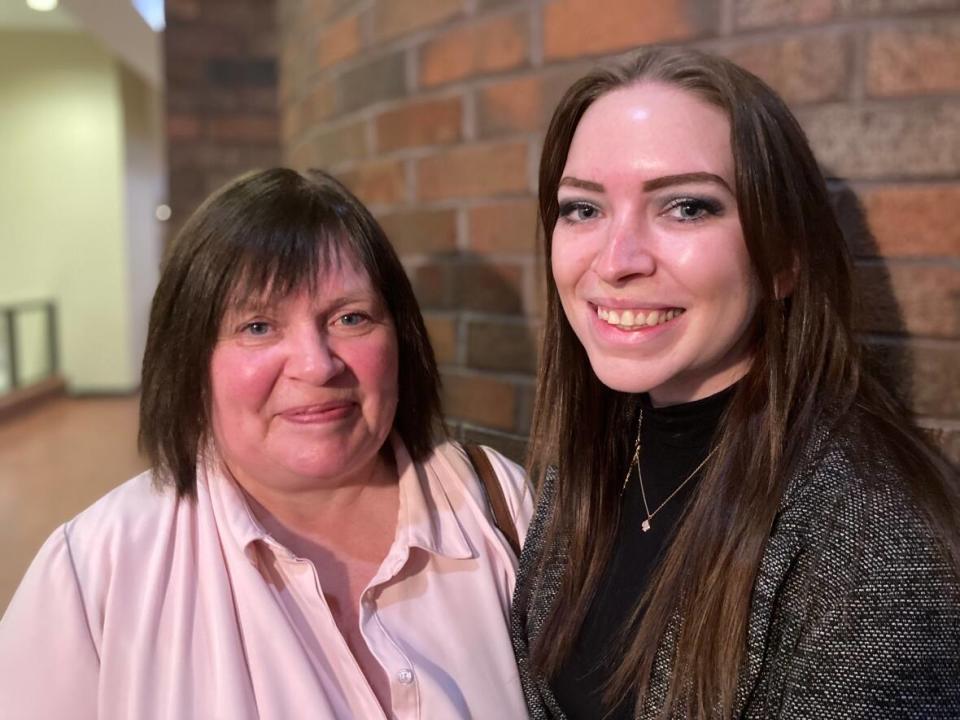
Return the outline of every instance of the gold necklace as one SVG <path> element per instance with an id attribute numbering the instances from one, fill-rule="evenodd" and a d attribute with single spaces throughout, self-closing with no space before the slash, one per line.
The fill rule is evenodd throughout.
<path id="1" fill-rule="evenodd" d="M 640 484 L 641 494 L 647 518 L 641 524 L 642 532 L 648 532 L 651 528 L 651 521 L 654 516 L 663 509 L 684 486 L 699 472 L 716 451 L 716 447 L 711 450 L 704 459 L 674 490 L 660 505 L 651 512 L 645 494 L 641 471 L 639 465 L 639 456 L 641 444 L 641 434 L 643 413 L 641 408 L 639 416 L 638 429 L 633 457 L 626 474 L 620 494 L 622 496 L 629 482 L 632 469 L 636 464 L 638 479 Z"/>

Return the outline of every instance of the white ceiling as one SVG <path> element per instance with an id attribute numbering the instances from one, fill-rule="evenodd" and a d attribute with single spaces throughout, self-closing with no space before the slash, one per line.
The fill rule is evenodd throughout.
<path id="1" fill-rule="evenodd" d="M 53 31 L 80 32 L 81 28 L 71 15 L 62 5 L 53 11 L 45 12 L 35 11 L 26 6 L 25 0 L 0 0 L 0 31 Z"/>

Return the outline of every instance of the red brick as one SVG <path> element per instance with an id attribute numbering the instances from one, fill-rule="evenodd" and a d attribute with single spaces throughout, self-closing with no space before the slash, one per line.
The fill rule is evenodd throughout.
<path id="1" fill-rule="evenodd" d="M 405 105 L 382 114 L 376 118 L 375 124 L 378 149 L 383 152 L 412 147 L 447 144 L 459 141 L 462 135 L 463 110 L 460 96 Z"/>
<path id="2" fill-rule="evenodd" d="M 356 55 L 362 46 L 362 42 L 360 30 L 359 15 L 355 14 L 341 19 L 321 31 L 319 35 L 316 56 L 316 63 L 319 68 L 324 68 Z"/>
<path id="3" fill-rule="evenodd" d="M 891 257 L 927 256 L 960 256 L 960 226 L 955 209 L 960 207 L 960 185 L 925 184 L 920 185 L 890 186 L 864 190 L 860 196 L 872 237 L 876 245 L 876 254 Z"/>
<path id="4" fill-rule="evenodd" d="M 167 119 L 167 138 L 173 141 L 194 140 L 199 138 L 201 134 L 202 125 L 199 118 L 195 115 L 173 114 L 168 114 Z"/>
<path id="5" fill-rule="evenodd" d="M 432 200 L 484 196 L 528 191 L 527 148 L 526 143 L 506 143 L 508 144 L 459 147 L 446 152 L 422 159 L 417 162 L 418 193 L 421 199 Z"/>
<path id="6" fill-rule="evenodd" d="M 285 142 L 282 151 L 282 165 L 303 171 L 316 166 L 310 158 L 310 152 L 309 143 L 301 143 L 295 145 L 289 142 Z"/>
<path id="7" fill-rule="evenodd" d="M 438 365 L 453 364 L 457 359 L 457 324 L 455 316 L 449 314 L 429 313 L 424 313 L 424 320 Z"/>
<path id="8" fill-rule="evenodd" d="M 399 98 L 406 94 L 405 51 L 401 50 L 366 61 L 361 64 L 351 67 L 343 72 L 337 80 L 339 108 L 344 111 L 351 111 L 361 109 L 381 101 Z"/>
<path id="9" fill-rule="evenodd" d="M 443 375 L 443 400 L 446 413 L 454 418 L 502 430 L 511 431 L 515 430 L 516 394 L 516 387 L 508 382 L 480 375 L 470 375 L 448 373 Z"/>
<path id="10" fill-rule="evenodd" d="M 740 28 L 752 28 L 779 25 L 789 26 L 821 23 L 831 18 L 834 12 L 833 0 L 735 0 L 735 25 Z"/>
<path id="11" fill-rule="evenodd" d="M 311 140 L 311 161 L 314 166 L 328 168 L 348 160 L 355 160 L 367 157 L 368 151 L 366 136 L 366 122 L 357 122 L 328 129 L 316 134 Z"/>
<path id="12" fill-rule="evenodd" d="M 921 415 L 925 415 L 960 419 L 960 343 L 926 343 L 913 340 L 910 344 L 910 357 L 912 361 L 912 404 L 915 411 Z"/>
<path id="13" fill-rule="evenodd" d="M 484 312 L 506 314 L 521 314 L 523 307 L 523 288 L 524 272 L 522 266 L 510 263 L 466 262 L 459 266 L 454 291 L 454 302 L 459 308 Z"/>
<path id="14" fill-rule="evenodd" d="M 874 262 L 856 267 L 859 308 L 857 327 L 862 331 L 886 333 L 908 333 L 916 336 L 960 338 L 960 270 L 947 266 L 892 262 L 882 264 Z"/>
<path id="15" fill-rule="evenodd" d="M 539 76 L 526 76 L 490 84 L 479 90 L 477 97 L 477 108 L 478 128 L 481 136 L 488 136 L 502 133 L 539 130 L 544 124 L 543 79 Z"/>
<path id="16" fill-rule="evenodd" d="M 923 424 L 928 426 L 930 434 L 934 443 L 948 460 L 953 463 L 955 468 L 960 467 L 960 428 L 955 426 L 951 427 L 940 427 L 941 423 L 933 421 Z"/>
<path id="17" fill-rule="evenodd" d="M 238 89 L 238 93 L 240 105 L 246 112 L 265 113 L 276 113 L 278 106 L 278 95 L 276 87 L 243 87 Z"/>
<path id="18" fill-rule="evenodd" d="M 491 447 L 520 465 L 524 463 L 527 450 L 527 436 L 480 429 L 472 426 L 465 426 L 462 431 L 462 438 L 464 442 L 470 442 Z"/>
<path id="19" fill-rule="evenodd" d="M 716 3 L 700 2 L 696 0 L 602 0 L 556 0 L 544 5 L 543 28 L 545 57 L 550 60 L 626 50 L 645 44 L 690 39 L 700 36 L 713 29 L 716 23 Z"/>
<path id="20" fill-rule="evenodd" d="M 362 165 L 350 171 L 341 173 L 341 179 L 364 203 L 374 205 L 380 204 L 387 205 L 400 203 L 405 197 L 406 184 L 403 165 L 396 161 L 380 161 Z"/>
<path id="21" fill-rule="evenodd" d="M 320 81 L 311 91 L 304 103 L 305 107 L 305 119 L 308 127 L 328 119 L 335 113 L 336 107 L 335 90 L 333 84 L 329 81 Z"/>
<path id="22" fill-rule="evenodd" d="M 466 363 L 470 368 L 505 372 L 534 373 L 536 368 L 537 348 L 535 330 L 525 323 L 480 320 L 468 322 L 467 328 L 466 349 L 467 354 Z"/>
<path id="23" fill-rule="evenodd" d="M 470 250 L 483 253 L 516 253 L 533 254 L 537 249 L 537 202 L 531 198 L 520 200 L 512 200 L 472 207 L 469 211 L 468 220 L 468 235 Z"/>
<path id="24" fill-rule="evenodd" d="M 730 59 L 758 76 L 774 88 L 788 103 L 797 104 L 841 99 L 846 95 L 850 54 L 849 38 L 841 34 L 831 34 L 806 35 L 775 42 L 754 42 L 737 47 L 728 53 Z"/>
<path id="25" fill-rule="evenodd" d="M 478 74 L 501 71 L 519 67 L 527 62 L 529 49 L 528 24 L 525 14 L 516 13 L 473 22 L 451 30 L 423 45 L 420 56 L 420 83 L 424 86 L 434 86 Z"/>
<path id="26" fill-rule="evenodd" d="M 164 9 L 166 18 L 168 24 L 183 21 L 195 20 L 199 18 L 201 10 L 200 5 L 200 0 L 166 0 Z"/>
<path id="27" fill-rule="evenodd" d="M 847 17 L 910 14 L 928 11 L 951 10 L 960 10 L 960 2 L 956 0 L 836 0 L 836 13 L 838 17 Z"/>
<path id="28" fill-rule="evenodd" d="M 875 96 L 894 96 L 930 93 L 955 93 L 960 91 L 960 20 L 941 20 L 908 27 L 897 27 L 874 31 L 869 38 L 867 52 L 867 89 L 869 94 Z"/>
<path id="29" fill-rule="evenodd" d="M 281 132 L 281 138 L 286 145 L 289 145 L 296 141 L 303 130 L 303 124 L 304 104 L 301 102 L 293 102 L 286 105 L 282 108 L 280 116 Z"/>
<path id="30" fill-rule="evenodd" d="M 208 120 L 206 134 L 211 138 L 218 141 L 265 142 L 279 142 L 279 129 L 277 119 L 271 116 L 264 117 L 250 116 L 229 116 L 227 117 L 215 117 Z"/>
<path id="31" fill-rule="evenodd" d="M 960 343 L 952 341 L 918 339 L 907 341 L 886 339 L 882 340 L 871 340 L 866 346 L 867 353 L 885 369 L 890 389 L 906 400 L 919 416 L 960 419 Z"/>
<path id="32" fill-rule="evenodd" d="M 308 23 L 313 26 L 318 26 L 326 22 L 346 7 L 350 5 L 355 0 L 304 0 L 302 15 L 303 22 Z"/>
<path id="33" fill-rule="evenodd" d="M 584 74 L 586 66 L 575 64 L 540 72 L 536 75 L 523 76 L 489 84 L 479 90 L 477 94 L 477 123 L 479 135 L 483 137 L 507 133 L 539 131 L 546 128 L 556 105 L 569 87 Z"/>
<path id="34" fill-rule="evenodd" d="M 454 289 L 456 269 L 451 262 L 428 262 L 413 268 L 410 273 L 411 282 L 420 305 L 425 308 L 447 310 L 455 308 Z"/>
<path id="35" fill-rule="evenodd" d="M 424 253 L 441 253 L 454 251 L 457 246 L 457 227 L 455 210 L 417 210 L 394 213 L 381 216 L 379 220 L 389 239 L 400 255 Z"/>
<path id="36" fill-rule="evenodd" d="M 960 164 L 960 99 L 949 99 L 890 103 L 862 107 L 834 104 L 801 110 L 798 114 L 819 160 L 828 176 L 852 179 L 886 179 L 906 177 L 956 177 Z"/>
<path id="37" fill-rule="evenodd" d="M 443 21 L 461 14 L 463 10 L 464 0 L 418 0 L 414 2 L 398 2 L 394 0 L 379 0 L 373 8 L 373 28 L 374 36 L 377 41 L 384 41 L 428 27 L 436 25 Z"/>

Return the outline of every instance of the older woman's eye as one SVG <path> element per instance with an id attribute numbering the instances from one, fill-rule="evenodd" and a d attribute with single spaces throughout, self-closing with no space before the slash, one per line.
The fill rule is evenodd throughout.
<path id="1" fill-rule="evenodd" d="M 337 321 L 339 325 L 349 328 L 356 327 L 363 325 L 369 318 L 366 314 L 358 312 L 350 312 L 352 313 L 347 313 L 339 317 Z"/>
<path id="2" fill-rule="evenodd" d="M 593 204 L 582 201 L 569 201 L 571 202 L 562 203 L 559 209 L 559 214 L 561 218 L 569 222 L 582 222 L 592 220 L 599 216 L 600 212 L 598 208 Z"/>
<path id="3" fill-rule="evenodd" d="M 271 327 L 269 323 L 262 321 L 255 321 L 246 324 L 243 328 L 243 330 L 246 334 L 254 336 L 266 336 L 270 331 Z"/>
<path id="4" fill-rule="evenodd" d="M 677 198 L 669 203 L 666 209 L 670 216 L 681 222 L 691 222 L 700 220 L 712 215 L 718 215 L 722 213 L 722 206 L 715 201 L 705 198 Z"/>

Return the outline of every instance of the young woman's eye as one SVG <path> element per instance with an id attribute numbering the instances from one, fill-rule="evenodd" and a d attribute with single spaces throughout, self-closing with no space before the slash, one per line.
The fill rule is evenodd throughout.
<path id="1" fill-rule="evenodd" d="M 719 204 L 711 200 L 704 198 L 677 198 L 669 203 L 667 207 L 667 211 L 670 216 L 681 222 L 691 222 L 701 220 L 708 216 L 721 214 L 722 208 Z"/>
<path id="2" fill-rule="evenodd" d="M 571 202 L 562 203 L 559 209 L 560 217 L 569 222 L 582 222 L 594 219 L 600 214 L 599 208 L 592 204 L 582 201 L 569 201 Z"/>

